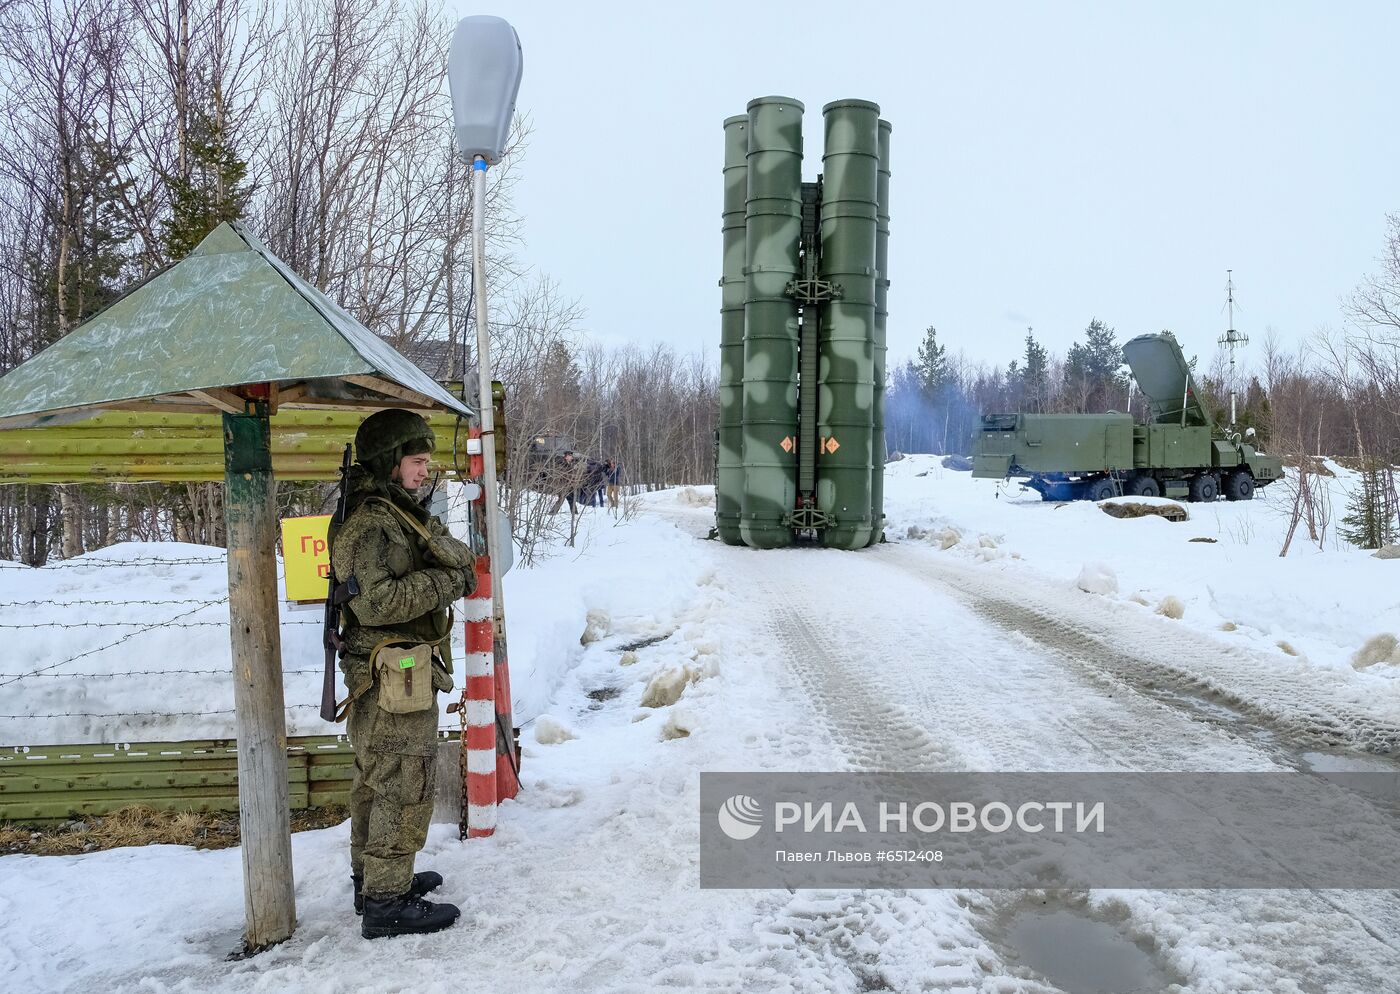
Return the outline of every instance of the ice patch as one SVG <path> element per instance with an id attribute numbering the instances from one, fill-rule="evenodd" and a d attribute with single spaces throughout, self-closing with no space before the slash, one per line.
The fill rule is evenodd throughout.
<path id="1" fill-rule="evenodd" d="M 1394 634 L 1382 633 L 1370 638 L 1352 657 L 1352 665 L 1356 670 L 1364 669 L 1379 663 L 1400 664 L 1400 641 Z"/>
<path id="2" fill-rule="evenodd" d="M 937 545 L 941 550 L 948 550 L 958 545 L 962 539 L 961 533 L 950 527 L 946 527 L 935 532 L 929 533 L 928 538 L 931 544 Z"/>
<path id="3" fill-rule="evenodd" d="M 611 626 L 611 619 L 607 612 L 599 610 L 590 610 L 587 615 L 585 630 L 580 638 L 580 644 L 588 645 L 599 640 L 609 634 Z"/>
<path id="4" fill-rule="evenodd" d="M 1173 620 L 1179 620 L 1183 618 L 1185 613 L 1185 606 L 1180 599 L 1172 595 L 1167 595 L 1160 602 L 1157 608 L 1157 613 Z"/>
<path id="5" fill-rule="evenodd" d="M 1116 574 L 1110 566 L 1101 562 L 1090 562 L 1083 565 L 1075 584 L 1079 589 L 1088 593 L 1107 595 L 1115 594 L 1118 590 L 1118 582 Z"/>
<path id="6" fill-rule="evenodd" d="M 695 673 L 690 666 L 670 666 L 653 675 L 643 692 L 640 704 L 644 707 L 657 708 L 673 705 L 679 700 L 687 684 L 694 679 Z"/>
<path id="7" fill-rule="evenodd" d="M 534 734 L 536 742 L 542 745 L 550 745 L 557 744 L 577 738 L 577 734 L 570 726 L 548 714 L 544 714 L 535 719 L 534 726 Z"/>
<path id="8" fill-rule="evenodd" d="M 713 492 L 702 491 L 688 486 L 680 489 L 676 496 L 677 503 L 688 506 L 699 507 L 714 506 L 715 500 Z"/>
<path id="9" fill-rule="evenodd" d="M 672 711 L 662 729 L 661 735 L 664 740 L 672 740 L 690 736 L 698 727 L 695 715 L 686 709 L 679 708 Z"/>

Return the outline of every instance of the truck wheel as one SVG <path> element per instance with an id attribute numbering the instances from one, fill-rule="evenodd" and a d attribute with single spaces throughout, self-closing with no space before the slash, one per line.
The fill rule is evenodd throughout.
<path id="1" fill-rule="evenodd" d="M 1255 483 L 1251 474 L 1246 471 L 1238 471 L 1226 479 L 1225 492 L 1227 499 L 1231 501 L 1244 500 L 1250 500 L 1254 497 Z"/>
<path id="2" fill-rule="evenodd" d="M 1117 496 L 1117 489 L 1111 479 L 1105 478 L 1088 483 L 1085 490 L 1086 498 L 1092 501 L 1101 501 Z"/>
<path id="3" fill-rule="evenodd" d="M 1161 489 L 1159 483 L 1153 476 L 1142 475 L 1135 478 L 1128 484 L 1127 490 L 1132 496 L 1149 497 L 1157 497 L 1161 495 Z"/>
<path id="4" fill-rule="evenodd" d="M 1213 502 L 1219 495 L 1219 483 L 1214 475 L 1210 473 L 1201 473 L 1191 479 L 1189 486 L 1189 500 L 1200 502 Z"/>

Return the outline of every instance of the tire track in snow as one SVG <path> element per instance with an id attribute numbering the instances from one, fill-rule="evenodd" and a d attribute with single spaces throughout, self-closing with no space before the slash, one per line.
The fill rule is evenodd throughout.
<path id="1" fill-rule="evenodd" d="M 1169 622 L 1130 616 L 1122 606 L 1066 590 L 1061 592 L 1021 576 L 1014 580 L 986 570 L 940 561 L 919 550 L 890 546 L 875 554 L 962 602 L 1002 629 L 1017 633 L 1082 669 L 1099 671 L 1164 704 L 1189 711 L 1197 720 L 1229 727 L 1229 717 L 1211 717 L 1209 707 L 1215 704 L 1300 746 L 1345 747 L 1380 755 L 1400 754 L 1400 724 L 1386 714 L 1386 703 L 1362 699 L 1357 691 L 1327 671 L 1281 666 L 1242 648 L 1233 648 Z"/>
<path id="2" fill-rule="evenodd" d="M 736 549 L 732 572 L 748 589 L 743 601 L 763 614 L 797 681 L 836 736 L 850 751 L 854 769 L 970 769 L 968 746 L 989 742 L 991 755 L 1009 760 L 1026 752 L 1010 748 L 1017 736 L 1032 738 L 1044 761 L 999 768 L 1084 768 L 1063 762 L 1066 744 L 1109 769 L 1238 769 L 1271 767 L 1257 743 L 1237 739 L 1237 728 L 1202 723 L 1199 713 L 1181 703 L 1138 693 L 1141 683 L 1088 663 L 1111 645 L 1086 626 L 1067 624 L 1049 613 L 1012 614 L 1033 631 L 1002 638 L 999 653 L 980 643 L 969 654 L 958 651 L 957 642 L 969 636 L 963 616 L 970 610 L 998 631 L 1019 630 L 985 609 L 986 593 L 961 576 L 936 582 L 876 555 L 844 556 L 835 571 L 811 557 L 832 555 L 811 550 L 754 554 Z M 1172 894 L 1173 918 L 1183 924 L 1212 921 L 1228 931 L 1197 941 L 1237 944 L 1249 953 L 1248 973 L 1265 979 L 1255 990 L 1338 990 L 1336 971 L 1326 966 L 1347 946 L 1367 961 L 1354 967 L 1355 991 L 1369 993 L 1380 963 L 1395 965 L 1400 912 L 1391 893 L 1275 894 L 1182 891 Z M 817 913 L 798 895 L 755 927 L 787 937 L 802 957 L 841 963 L 862 990 L 902 989 L 899 972 L 857 939 L 868 926 L 869 896 L 883 893 L 912 914 L 931 897 L 919 891 L 831 894 Z M 1297 919 L 1328 923 L 1317 935 L 1294 935 L 1288 956 L 1273 948 L 1270 923 L 1282 903 Z M 1008 727 L 996 704 L 1010 696 L 1030 704 L 1036 711 L 1056 711 L 1033 730 Z M 899 612 L 911 583 L 925 588 L 926 611 L 914 618 Z M 1192 633 L 1166 627 L 1151 633 L 1156 641 Z M 920 658 L 920 647 L 937 646 L 932 658 Z M 971 744 L 953 733 L 955 728 L 979 741 Z M 1056 749 L 1045 736 L 1054 732 L 1061 740 Z"/>

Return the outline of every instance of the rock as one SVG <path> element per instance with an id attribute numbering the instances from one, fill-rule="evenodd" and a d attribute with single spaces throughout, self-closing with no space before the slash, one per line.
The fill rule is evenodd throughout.
<path id="1" fill-rule="evenodd" d="M 1373 554 L 1373 558 L 1384 559 L 1400 559 L 1400 545 L 1387 545 L 1382 547 Z"/>
<path id="2" fill-rule="evenodd" d="M 961 472 L 971 472 L 973 468 L 973 460 L 969 457 L 955 454 L 943 457 L 941 464 L 943 468 Z"/>

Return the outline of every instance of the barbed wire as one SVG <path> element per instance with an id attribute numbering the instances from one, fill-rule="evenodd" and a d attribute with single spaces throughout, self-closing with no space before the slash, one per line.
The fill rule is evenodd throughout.
<path id="1" fill-rule="evenodd" d="M 198 605 L 170 619 L 164 623 L 128 633 L 109 643 L 86 650 L 63 660 L 29 671 L 28 676 L 36 675 L 53 670 L 86 657 L 124 643 L 144 631 L 150 631 L 152 627 L 163 627 L 179 620 L 202 609 L 206 605 Z M 0 687 L 13 683 L 24 677 L 13 677 L 8 679 L 0 679 Z"/>
<path id="2" fill-rule="evenodd" d="M 71 712 L 40 714 L 24 714 L 20 715 L 0 714 L 0 719 L 52 719 L 72 717 L 99 718 L 156 717 L 203 717 L 216 715 L 235 714 L 235 708 L 203 711 L 147 711 L 125 712 Z M 283 706 L 285 710 L 319 709 L 319 704 L 291 704 Z"/>
<path id="3" fill-rule="evenodd" d="M 14 677 L 18 680 L 33 678 L 53 678 L 98 679 L 133 676 L 199 675 L 214 674 L 229 676 L 233 673 L 229 667 L 217 668 L 148 670 L 98 671 L 74 671 L 35 673 L 22 673 L 0 672 L 0 678 Z M 322 667 L 281 670 L 284 675 L 323 674 Z"/>
<path id="4" fill-rule="evenodd" d="M 143 630 L 152 630 L 161 628 L 227 627 L 231 622 L 227 620 L 210 620 L 204 621 L 151 623 L 130 621 L 37 622 L 20 624 L 0 623 L 0 629 L 62 628 L 66 629 L 81 628 L 103 628 L 140 625 L 144 626 Z M 279 627 L 322 625 L 323 621 L 311 620 L 282 620 Z"/>
<path id="5" fill-rule="evenodd" d="M 86 607 L 95 605 L 114 606 L 139 605 L 165 605 L 198 603 L 209 605 L 228 602 L 229 597 L 223 596 L 215 599 L 188 598 L 180 599 L 151 599 L 63 601 L 47 599 L 24 601 L 0 601 L 0 608 L 39 606 L 43 605 L 63 607 Z"/>
<path id="6" fill-rule="evenodd" d="M 60 560 L 40 566 L 32 566 L 28 564 L 11 561 L 0 561 L 0 569 L 25 570 L 87 567 L 104 568 L 165 565 L 211 565 L 217 563 L 226 563 L 226 556 L 213 557 L 185 558 L 138 558 L 119 560 Z"/>

